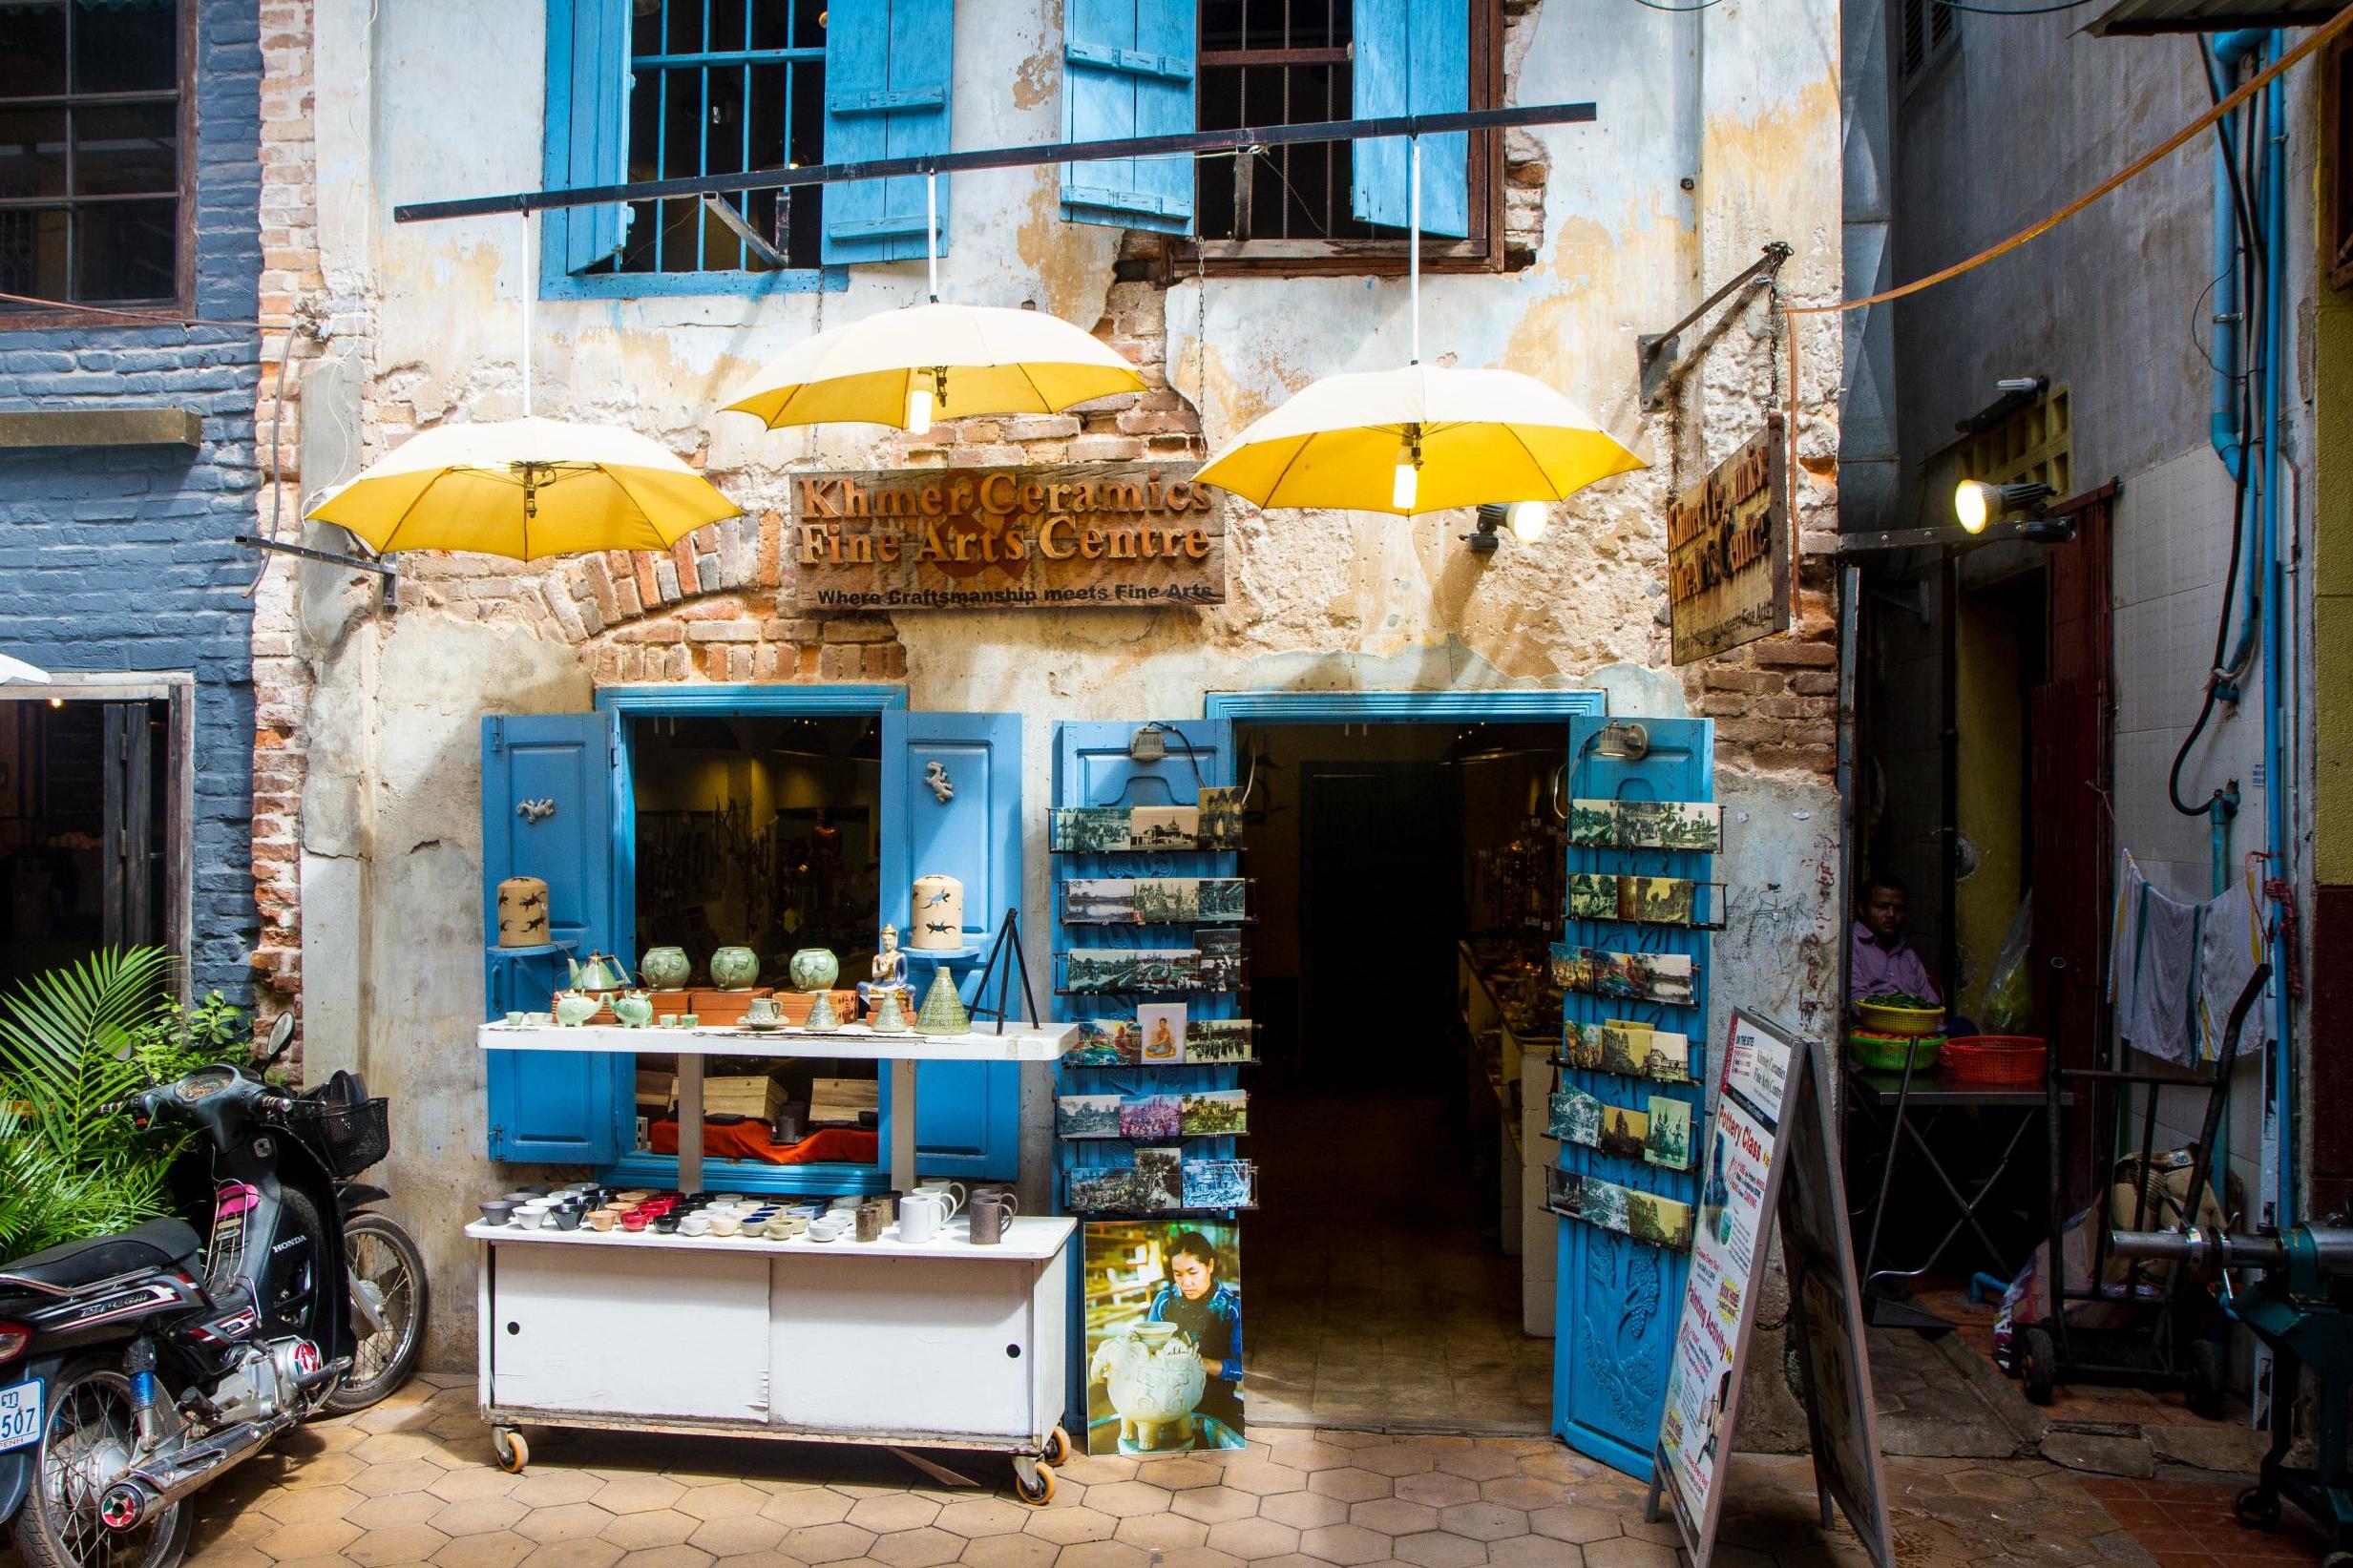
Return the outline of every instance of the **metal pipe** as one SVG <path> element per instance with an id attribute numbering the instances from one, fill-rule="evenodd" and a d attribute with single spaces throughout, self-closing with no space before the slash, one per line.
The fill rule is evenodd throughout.
<path id="1" fill-rule="evenodd" d="M 958 172 L 1245 150 L 1309 143 L 1352 141 L 1595 121 L 1597 106 L 1585 101 L 1302 123 L 1098 140 L 1039 144 L 901 157 L 505 194 L 395 206 L 393 220 L 402 223 L 662 199 Z"/>
<path id="2" fill-rule="evenodd" d="M 2269 612 L 2263 615 L 2265 799 L 2270 881 L 2277 887 L 2294 884 L 2285 814 L 2287 784 L 2281 765 L 2284 749 L 2282 716 L 2288 696 L 2281 689 L 2279 509 L 2278 504 L 2283 400 L 2281 303 L 2285 295 L 2284 261 L 2287 244 L 2285 169 L 2286 111 L 2284 91 L 2276 77 L 2265 93 L 2264 121 L 2265 287 L 2263 377 L 2262 574 Z M 2282 1227 L 2297 1223 L 2296 1104 L 2289 998 L 2279 974 L 2284 966 L 2274 966 L 2273 1096 L 2267 1111 L 2276 1120 L 2275 1170 L 2278 1186 L 2275 1223 Z M 2285 45 L 2282 32 L 2266 34 L 2262 58 L 2276 61 Z M 2269 900 L 2274 930 L 2288 929 L 2280 900 Z"/>

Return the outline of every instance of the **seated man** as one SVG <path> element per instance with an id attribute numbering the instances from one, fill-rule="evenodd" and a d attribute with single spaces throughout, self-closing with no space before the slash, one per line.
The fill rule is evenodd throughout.
<path id="1" fill-rule="evenodd" d="M 1922 998 L 1932 1005 L 1943 1005 L 1943 995 L 1920 956 L 1905 937 L 1908 894 L 1904 884 L 1889 875 L 1875 875 L 1864 882 L 1859 891 L 1856 918 L 1852 928 L 1849 988 L 1850 1012 L 1856 1004 L 1884 996 L 1905 994 Z"/>

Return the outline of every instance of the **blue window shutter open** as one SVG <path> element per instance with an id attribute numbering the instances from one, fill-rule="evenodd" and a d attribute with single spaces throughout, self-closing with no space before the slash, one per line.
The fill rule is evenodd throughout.
<path id="1" fill-rule="evenodd" d="M 564 188 L 625 182 L 628 178 L 628 97 L 630 86 L 630 0 L 551 0 L 548 9 L 548 120 L 546 179 L 551 186 Z M 620 249 L 630 215 L 626 205 L 619 204 L 554 210 L 542 214 L 544 254 L 560 259 L 564 271 L 576 274 L 607 259 Z"/>
<path id="2" fill-rule="evenodd" d="M 954 0 L 832 0 L 827 24 L 825 157 L 829 163 L 936 155 L 949 150 L 954 30 Z M 923 259 L 926 253 L 926 182 L 920 176 L 830 185 L 825 192 L 822 260 L 827 264 Z M 939 251 L 947 250 L 948 180 L 938 180 Z"/>
<path id="3" fill-rule="evenodd" d="M 566 981 L 566 957 L 621 951 L 626 945 L 616 924 L 612 782 L 619 743 L 616 715 L 592 713 L 550 716 L 489 716 L 482 722 L 483 886 L 488 1012 L 546 1011 L 552 991 Z M 619 1157 L 624 1118 L 634 1114 L 633 1056 L 616 1054 L 485 1051 L 491 1160 L 603 1164 Z M 570 951 L 526 956 L 497 949 L 496 889 L 500 880 L 534 875 L 548 883 L 551 935 Z M 554 805 L 526 818 L 518 808 L 525 801 Z"/>
<path id="4" fill-rule="evenodd" d="M 936 872 L 957 878 L 965 889 L 964 945 L 987 951 L 1008 911 L 1022 900 L 1020 715 L 887 711 L 883 714 L 880 777 L 882 918 L 909 932 L 914 878 Z M 1018 1175 L 1019 1079 L 1017 1065 L 934 1062 L 918 1068 L 917 1162 L 922 1174 L 1008 1180 Z M 942 802 L 925 781 L 926 765 L 934 761 L 945 767 L 952 798 Z M 974 1001 L 977 966 L 964 972 L 966 1001 Z M 1008 993 L 1008 1006 L 1018 1013 L 1021 1006 L 1018 978 Z M 882 1148 L 889 1149 L 887 1077 Z M 1040 1007 L 1050 1010 L 1051 999 L 1040 987 Z M 912 973 L 920 986 L 925 974 L 919 966 Z"/>
<path id="5" fill-rule="evenodd" d="M 1361 118 L 1466 111 L 1469 106 L 1469 0 L 1354 0 L 1353 116 Z M 1469 235 L 1468 133 L 1454 133 L 1421 138 L 1421 229 L 1429 235 L 1465 239 Z M 1403 229 L 1409 222 L 1409 149 L 1407 137 L 1390 137 L 1356 143 L 1353 159 L 1352 212 L 1359 220 Z"/>
<path id="6" fill-rule="evenodd" d="M 1068 0 L 1065 14 L 1064 119 L 1067 139 L 1093 140 L 1191 132 L 1195 127 L 1196 0 Z M 1188 157 L 1083 162 L 1064 167 L 1061 208 L 1064 220 L 1189 234 L 1194 211 L 1194 165 Z"/>

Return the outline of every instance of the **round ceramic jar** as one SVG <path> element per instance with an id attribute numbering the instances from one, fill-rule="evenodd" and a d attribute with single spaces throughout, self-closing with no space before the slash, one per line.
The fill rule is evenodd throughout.
<path id="1" fill-rule="evenodd" d="M 710 976 L 715 986 L 724 990 L 739 990 L 750 988 L 757 980 L 760 967 L 757 955 L 751 948 L 743 946 L 725 946 L 715 951 L 709 962 Z"/>
<path id="2" fill-rule="evenodd" d="M 683 987 L 691 973 L 691 962 L 683 949 L 676 946 L 659 946 L 647 950 L 641 961 L 641 975 L 646 985 L 654 990 L 676 990 Z"/>
<path id="3" fill-rule="evenodd" d="M 806 993 L 830 990 L 839 978 L 840 969 L 836 955 L 828 949 L 813 947 L 797 950 L 788 960 L 788 973 L 795 990 Z"/>

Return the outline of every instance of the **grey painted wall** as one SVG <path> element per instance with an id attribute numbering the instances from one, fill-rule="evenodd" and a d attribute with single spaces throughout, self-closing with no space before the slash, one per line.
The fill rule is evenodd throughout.
<path id="1" fill-rule="evenodd" d="M 243 326 L 127 324 L 0 330 L 0 408 L 183 406 L 203 415 L 200 447 L 0 450 L 0 648 L 55 672 L 188 671 L 196 676 L 192 957 L 197 992 L 218 989 L 241 1003 L 250 992 L 246 958 L 257 924 L 249 865 L 253 708 L 250 679 L 250 601 L 242 595 L 256 571 L 255 557 L 231 541 L 253 523 L 257 335 Z M 195 247 L 197 315 L 234 323 L 255 318 L 262 256 L 257 216 L 261 59 L 256 8 L 247 0 L 187 0 L 196 6 L 196 196 L 181 221 Z"/>

